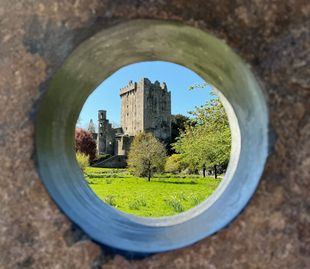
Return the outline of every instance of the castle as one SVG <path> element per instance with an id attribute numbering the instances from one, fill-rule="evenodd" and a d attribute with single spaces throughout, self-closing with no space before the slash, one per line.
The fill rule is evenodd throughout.
<path id="1" fill-rule="evenodd" d="M 115 156 L 127 156 L 131 143 L 135 135 L 140 132 L 150 132 L 157 138 L 162 141 L 166 141 L 170 139 L 171 135 L 171 93 L 168 91 L 166 83 L 161 84 L 156 80 L 153 84 L 148 78 L 144 78 L 138 82 L 129 81 L 128 85 L 120 89 L 121 107 L 121 127 L 117 128 L 113 128 L 112 125 L 107 118 L 107 112 L 104 110 L 98 110 L 98 133 L 94 134 L 94 126 L 92 120 L 90 121 L 89 129 L 93 134 L 97 141 L 97 150 L 99 154 L 109 154 Z"/>

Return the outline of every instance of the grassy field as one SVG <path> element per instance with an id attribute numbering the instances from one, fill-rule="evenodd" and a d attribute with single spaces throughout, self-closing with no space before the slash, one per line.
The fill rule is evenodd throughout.
<path id="1" fill-rule="evenodd" d="M 85 177 L 93 191 L 106 203 L 124 212 L 140 216 L 155 217 L 168 216 L 178 214 L 195 206 L 212 194 L 220 182 L 220 179 L 215 179 L 211 177 L 202 178 L 200 175 L 177 175 L 169 174 L 157 175 L 148 182 L 147 179 L 135 177 L 129 174 L 126 169 L 119 169 L 97 168 L 88 167 L 85 171 Z"/>

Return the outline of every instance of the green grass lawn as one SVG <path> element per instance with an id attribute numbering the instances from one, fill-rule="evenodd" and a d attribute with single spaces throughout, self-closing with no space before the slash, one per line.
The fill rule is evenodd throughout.
<path id="1" fill-rule="evenodd" d="M 154 217 L 168 216 L 177 214 L 187 210 L 195 206 L 210 196 L 219 184 L 221 180 L 210 177 L 203 178 L 197 175 L 177 175 L 169 174 L 157 175 L 148 182 L 147 179 L 135 177 L 129 174 L 126 169 L 119 169 L 97 168 L 88 167 L 85 171 L 85 177 L 88 182 L 91 189 L 106 203 L 121 211 L 139 216 Z"/>

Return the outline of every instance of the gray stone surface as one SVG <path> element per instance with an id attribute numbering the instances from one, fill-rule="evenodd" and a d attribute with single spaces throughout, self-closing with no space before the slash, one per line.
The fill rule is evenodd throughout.
<path id="1" fill-rule="evenodd" d="M 168 90 L 166 85 L 164 82 L 161 86 L 157 80 L 153 84 L 148 78 L 144 78 L 137 82 L 130 81 L 126 87 L 122 88 L 120 92 L 121 100 L 121 126 L 124 133 L 133 136 L 142 131 L 153 133 L 158 139 L 165 140 L 170 138 L 171 134 L 171 94 Z"/>
<path id="2" fill-rule="evenodd" d="M 97 152 L 100 154 L 106 154 L 115 155 L 115 141 L 116 129 L 112 128 L 112 125 L 107 118 L 107 111 L 103 110 L 99 110 L 98 113 L 98 124 L 97 145 Z"/>
<path id="3" fill-rule="evenodd" d="M 168 1 L 84 0 L 78 1 L 0 0 L 0 149 L 0 268 L 71 268 L 99 268 L 103 269 L 122 268 L 205 268 L 209 269 L 236 268 L 240 269 L 274 268 L 305 269 L 310 266 L 309 193 L 310 142 L 309 101 L 309 4 L 303 0 L 287 1 L 234 1 L 176 0 Z M 99 30 L 119 22 L 137 18 L 149 18 L 180 21 L 210 32 L 223 39 L 249 63 L 262 82 L 269 105 L 272 148 L 258 191 L 245 211 L 227 229 L 188 248 L 156 255 L 140 260 L 131 260 L 118 255 L 112 255 L 76 231 L 70 222 L 57 208 L 46 192 L 38 176 L 34 158 L 34 119 L 37 103 L 45 90 L 46 83 L 78 44 Z"/>
<path id="4" fill-rule="evenodd" d="M 156 80 L 153 84 L 148 78 L 143 78 L 138 82 L 129 81 L 128 85 L 120 89 L 121 107 L 121 126 L 118 128 L 113 128 L 107 117 L 107 111 L 103 110 L 98 110 L 98 124 L 97 147 L 98 154 L 123 155 L 127 155 L 129 151 L 131 141 L 136 134 L 140 132 L 149 132 L 162 141 L 167 141 L 171 136 L 171 93 L 167 90 L 167 86 L 163 81 L 162 85 Z"/>
<path id="5" fill-rule="evenodd" d="M 110 168 L 125 168 L 127 165 L 127 157 L 123 155 L 116 155 L 100 162 L 95 163 L 97 164 L 92 165 L 92 167 Z"/>

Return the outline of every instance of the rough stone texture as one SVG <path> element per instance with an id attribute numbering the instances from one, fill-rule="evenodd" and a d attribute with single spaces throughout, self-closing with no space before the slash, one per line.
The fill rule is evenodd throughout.
<path id="1" fill-rule="evenodd" d="M 120 92 L 121 102 L 121 126 L 124 133 L 129 135 L 134 136 L 139 132 L 144 131 L 153 133 L 158 139 L 165 140 L 169 139 L 171 136 L 171 93 L 168 91 L 166 83 L 161 84 L 156 80 L 153 84 L 148 78 L 143 78 L 138 83 L 130 81 L 126 87 L 122 88 Z"/>
<path id="2" fill-rule="evenodd" d="M 98 125 L 97 148 L 99 154 L 124 155 L 128 155 L 130 144 L 136 134 L 143 131 L 153 133 L 155 137 L 163 141 L 167 141 L 171 136 L 171 93 L 168 91 L 166 83 L 161 84 L 156 80 L 153 84 L 148 78 L 142 78 L 138 83 L 136 82 L 129 81 L 128 85 L 120 89 L 121 109 L 121 127 L 116 128 L 112 128 L 112 125 L 107 118 L 107 111 L 103 110 L 98 110 Z M 109 162 L 101 162 L 101 164 L 106 164 Z M 117 165 L 123 166 L 123 162 Z M 111 166 L 114 162 L 109 163 Z"/>
<path id="3" fill-rule="evenodd" d="M 91 166 L 93 167 L 110 168 L 126 168 L 127 166 L 127 157 L 124 155 L 116 155 L 97 163 Z M 125 136 L 121 137 L 124 138 L 124 137 Z"/>
<path id="4" fill-rule="evenodd" d="M 236 268 L 240 269 L 277 268 L 305 269 L 310 267 L 310 222 L 309 173 L 310 169 L 309 70 L 309 22 L 310 4 L 302 0 L 281 1 L 257 0 L 253 1 L 195 0 L 103 0 L 0 0 L 0 162 L 1 166 L 0 181 L 0 268 L 69 268 L 99 268 L 103 269 L 122 268 L 205 268 L 209 269 Z M 244 212 L 225 230 L 188 248 L 156 255 L 140 260 L 130 260 L 118 255 L 107 254 L 106 250 L 88 240 L 86 236 L 75 228 L 57 208 L 46 192 L 38 176 L 33 155 L 34 117 L 37 102 L 44 91 L 46 83 L 69 54 L 79 43 L 99 30 L 119 22 L 137 18 L 148 18 L 177 20 L 211 32 L 223 39 L 232 47 L 250 64 L 264 86 L 269 105 L 272 148 L 258 191 Z"/>
<path id="5" fill-rule="evenodd" d="M 115 150 L 114 149 L 116 129 L 112 128 L 112 125 L 107 118 L 107 111 L 103 110 L 99 110 L 98 113 L 98 124 L 97 145 L 97 152 L 100 154 L 107 154 L 114 155 Z"/>

